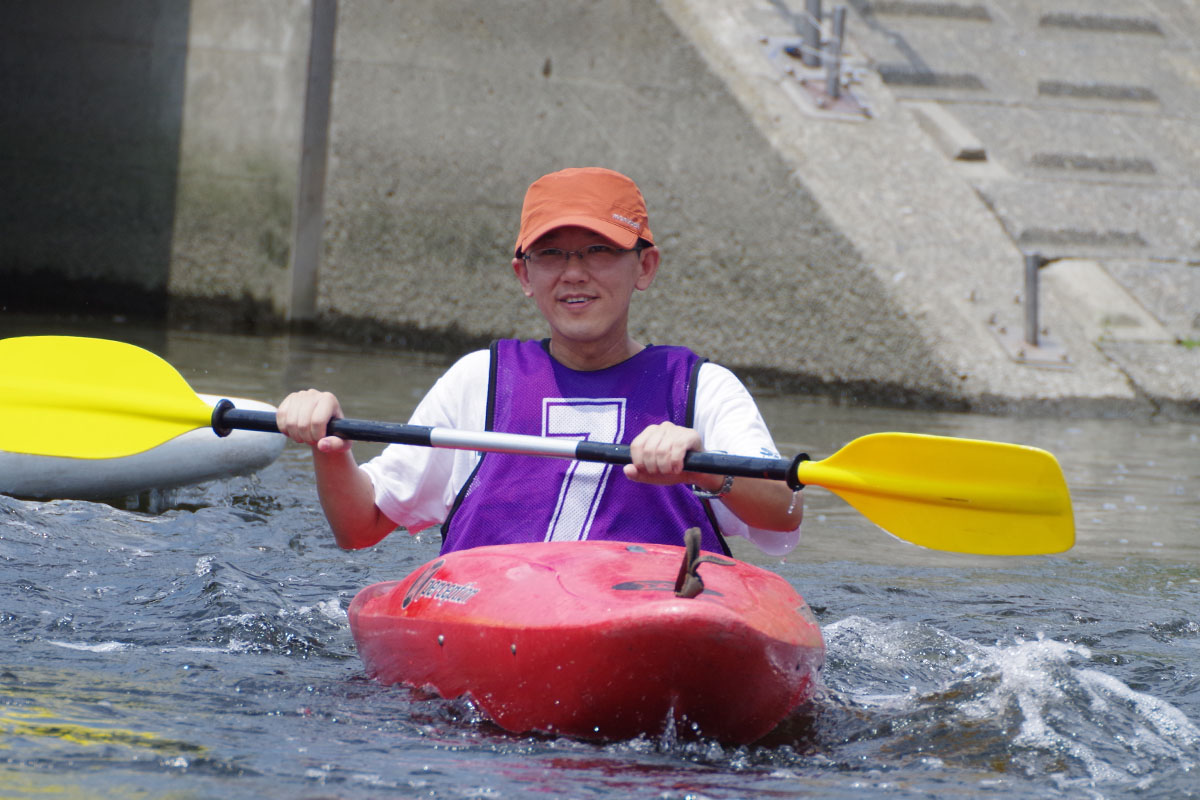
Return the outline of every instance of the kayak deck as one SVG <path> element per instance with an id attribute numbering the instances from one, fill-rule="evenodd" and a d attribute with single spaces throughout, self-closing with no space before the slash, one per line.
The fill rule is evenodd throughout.
<path id="1" fill-rule="evenodd" d="M 446 699 L 467 695 L 494 722 L 512 732 L 536 731 L 587 738 L 618 739 L 658 733 L 673 724 L 679 732 L 734 743 L 750 742 L 764 735 L 813 694 L 825 651 L 819 627 L 803 600 L 786 581 L 769 571 L 727 558 L 708 559 L 698 567 L 705 589 L 693 598 L 675 596 L 675 580 L 685 553 L 682 547 L 589 541 L 504 545 L 455 552 L 432 561 L 402 580 L 370 585 L 357 595 L 348 611 L 351 629 L 368 674 L 384 683 L 431 689 Z"/>

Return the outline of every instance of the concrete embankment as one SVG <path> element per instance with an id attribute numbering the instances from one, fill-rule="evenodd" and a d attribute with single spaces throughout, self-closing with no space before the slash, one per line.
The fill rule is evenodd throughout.
<path id="1" fill-rule="evenodd" d="M 1200 28 L 1200 7 L 1192 1 L 1107 15 L 1038 3 L 992 4 L 853 2 L 842 74 L 852 78 L 840 105 L 817 92 L 824 76 L 785 54 L 804 22 L 801 2 L 731 4 L 705 0 L 663 3 L 834 225 L 852 242 L 864 268 L 885 286 L 889 304 L 918 323 L 920 338 L 972 408 L 1115 412 L 1151 408 L 1180 414 L 1198 411 L 1200 377 L 1200 223 L 1188 210 L 1198 202 L 1200 58 L 1194 44 Z M 1031 295 L 1036 302 L 1036 348 L 1025 332 Z M 1050 263 L 1034 273 L 1039 289 L 1032 296 L 1025 275 L 1040 256 Z"/>
<path id="2" fill-rule="evenodd" d="M 464 0 L 257 2 L 192 1 L 186 21 L 164 14 L 118 39 L 95 37 L 93 25 L 0 11 L 27 42 L 83 41 L 96 64 L 157 63 L 157 80 L 104 90 L 112 101 L 137 95 L 142 104 L 109 102 L 79 122 L 114 132 L 107 150 L 57 130 L 52 99 L 32 109 L 42 141 L 9 132 L 2 143 L 12 185 L 38 187 L 49 162 L 76 176 L 69 195 L 31 190 L 36 237 L 10 213 L 1 269 L 28 285 L 83 276 L 153 296 L 161 292 L 176 323 L 307 321 L 340 335 L 385 338 L 419 347 L 455 349 L 502 335 L 543 336 L 540 317 L 520 292 L 508 265 L 524 187 L 541 173 L 571 165 L 601 164 L 633 175 L 646 195 L 665 266 L 652 290 L 637 298 L 632 327 L 643 340 L 682 343 L 762 381 L 866 401 L 1045 413 L 1200 413 L 1200 348 L 1185 345 L 1200 338 L 1200 231 L 1189 209 L 1197 207 L 1200 13 L 1190 0 L 1108 16 L 1050 12 L 1039 4 L 852 3 L 847 18 L 841 100 L 823 98 L 825 72 L 787 54 L 803 22 L 803 0 L 695 0 L 471 3 Z M 168 218 L 95 209 L 96 188 L 114 151 L 171 201 Z M 1026 257 L 1035 252 L 1053 260 L 1039 275 L 1037 348 L 1026 341 Z M 148 124 L 162 133 L 155 155 L 179 150 L 175 170 L 121 134 Z M 140 257 L 117 235 L 98 240 L 95 229 L 125 226 L 156 245 Z M 102 271 L 88 266 L 86 243 L 107 244 Z M 83 224 L 65 211 L 91 208 Z M 141 208 L 149 192 L 126 190 Z M 71 98 L 84 91 L 63 74 Z"/>

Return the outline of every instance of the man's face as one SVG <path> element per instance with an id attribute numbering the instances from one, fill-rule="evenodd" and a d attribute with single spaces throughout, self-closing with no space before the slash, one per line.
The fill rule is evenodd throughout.
<path id="1" fill-rule="evenodd" d="M 634 290 L 644 290 L 651 284 L 658 264 L 658 250 L 648 249 L 640 252 L 617 252 L 614 257 L 580 258 L 579 253 L 597 245 L 622 251 L 619 244 L 597 233 L 581 227 L 563 227 L 551 231 L 534 242 L 528 249 L 527 254 L 535 254 L 548 249 L 572 252 L 565 262 L 560 258 L 547 263 L 538 258 L 514 259 L 513 266 L 526 295 L 533 298 L 557 337 L 572 343 L 601 344 L 608 340 L 623 343 L 626 338 L 629 307 Z"/>

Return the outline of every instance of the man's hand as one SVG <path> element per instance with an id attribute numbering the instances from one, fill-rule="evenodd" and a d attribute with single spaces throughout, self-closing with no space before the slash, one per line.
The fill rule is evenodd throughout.
<path id="1" fill-rule="evenodd" d="M 343 417 L 338 399 L 332 393 L 319 391 L 314 388 L 289 394 L 278 406 L 276 417 L 279 430 L 296 442 L 312 446 L 321 453 L 335 453 L 347 451 L 351 446 L 351 442 L 335 436 L 327 436 L 326 431 L 330 420 Z"/>
<path id="2" fill-rule="evenodd" d="M 627 478 L 638 482 L 662 485 L 689 483 L 704 489 L 717 490 L 724 477 L 684 471 L 683 464 L 686 452 L 702 450 L 703 445 L 699 433 L 693 429 L 679 426 L 668 421 L 648 426 L 630 444 L 632 463 L 624 466 L 624 472 Z"/>

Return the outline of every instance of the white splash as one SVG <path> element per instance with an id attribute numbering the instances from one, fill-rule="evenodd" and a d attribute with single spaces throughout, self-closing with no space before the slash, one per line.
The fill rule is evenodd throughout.
<path id="1" fill-rule="evenodd" d="M 208 646 L 186 646 L 181 649 L 187 652 L 210 654 L 236 654 L 250 651 L 255 647 L 252 643 L 234 638 L 230 640 L 226 645 L 220 647 Z"/>
<path id="2" fill-rule="evenodd" d="M 948 694 L 959 697 L 955 707 L 940 710 L 975 726 L 1010 718 L 1017 727 L 1009 742 L 1019 763 L 1021 751 L 1073 759 L 1093 781 L 1130 784 L 1165 766 L 1190 772 L 1200 764 L 1200 728 L 1179 709 L 1164 700 L 1136 690 L 1115 677 L 1091 665 L 1092 652 L 1083 645 L 1047 639 L 990 645 L 963 640 L 926 624 L 911 622 L 880 623 L 861 617 L 850 617 L 823 627 L 831 658 L 856 665 L 857 670 L 884 676 L 877 682 L 841 692 L 850 702 L 860 708 L 921 716 Z"/>
<path id="3" fill-rule="evenodd" d="M 55 640 L 48 640 L 49 644 L 71 650 L 99 653 L 107 653 L 118 652 L 135 648 L 132 644 L 113 641 L 96 644 L 75 643 Z"/>
<path id="4" fill-rule="evenodd" d="M 335 596 L 327 600 L 321 601 L 314 606 L 301 606 L 291 610 L 284 608 L 277 609 L 277 617 L 284 618 L 294 616 L 307 616 L 315 611 L 328 620 L 337 624 L 346 624 L 348 620 L 347 612 L 341 606 L 340 599 Z"/>
<path id="5" fill-rule="evenodd" d="M 317 610 L 328 619 L 334 622 L 339 623 L 346 622 L 348 618 L 347 613 L 341 606 L 340 599 L 336 597 L 317 603 Z"/>

